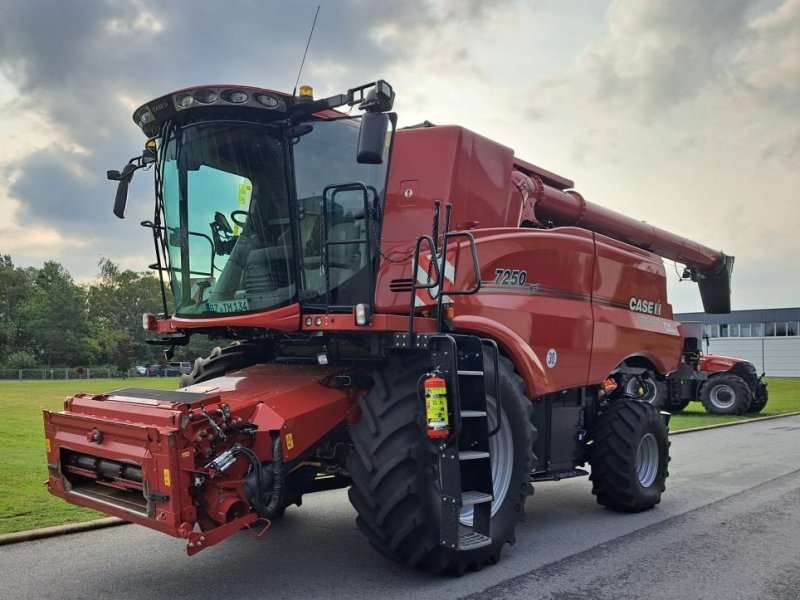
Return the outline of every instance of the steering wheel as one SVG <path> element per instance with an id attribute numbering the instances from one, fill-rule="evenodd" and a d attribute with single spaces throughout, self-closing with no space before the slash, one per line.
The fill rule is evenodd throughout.
<path id="1" fill-rule="evenodd" d="M 249 212 L 244 210 L 235 210 L 230 213 L 231 219 L 233 222 L 241 227 L 244 227 L 246 222 L 247 217 L 249 217 Z M 241 220 L 238 219 L 241 218 Z"/>

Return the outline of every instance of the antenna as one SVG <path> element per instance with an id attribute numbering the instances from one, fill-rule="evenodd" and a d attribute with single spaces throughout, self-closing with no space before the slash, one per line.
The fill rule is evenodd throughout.
<path id="1" fill-rule="evenodd" d="M 297 88 L 307 54 L 317 19 L 320 9 L 320 5 L 318 5 L 316 11 L 309 34 L 306 47 L 303 56 L 296 81 L 293 90 L 292 96 L 296 95 Z"/>

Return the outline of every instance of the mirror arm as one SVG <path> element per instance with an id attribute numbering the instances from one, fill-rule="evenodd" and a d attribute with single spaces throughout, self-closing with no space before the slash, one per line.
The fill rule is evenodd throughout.
<path id="1" fill-rule="evenodd" d="M 118 182 L 113 212 L 118 218 L 123 219 L 125 216 L 125 211 L 127 203 L 128 186 L 132 179 L 134 172 L 154 162 L 151 153 L 146 150 L 143 154 L 130 159 L 121 172 L 116 170 L 107 170 L 107 179 Z"/>

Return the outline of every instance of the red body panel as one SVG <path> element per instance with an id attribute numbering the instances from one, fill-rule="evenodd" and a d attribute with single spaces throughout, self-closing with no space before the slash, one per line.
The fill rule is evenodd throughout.
<path id="1" fill-rule="evenodd" d="M 559 187 L 571 185 L 570 181 L 514 159 L 512 150 L 456 126 L 405 130 L 397 133 L 387 192 L 381 243 L 383 249 L 395 259 L 409 255 L 418 236 L 430 233 L 435 199 L 453 204 L 451 229 L 470 230 L 474 237 L 480 263 L 482 287 L 477 295 L 452 297 L 456 329 L 494 338 L 514 360 L 532 397 L 602 382 L 625 358 L 641 357 L 664 375 L 678 368 L 683 343 L 667 300 L 664 268 L 661 259 L 652 253 L 583 228 L 527 229 L 518 227 L 525 195 L 510 181 L 514 166 Z M 399 264 L 383 260 L 379 270 L 375 301 L 376 311 L 404 314 L 409 310 L 410 294 L 401 284 L 412 279 L 411 261 Z M 456 268 L 454 288 L 465 289 L 475 285 L 468 247 L 463 241 L 447 260 Z M 509 285 L 495 282 L 498 271 L 525 272 L 525 284 Z M 566 195 L 540 182 L 540 190 Z"/>
<path id="2" fill-rule="evenodd" d="M 748 361 L 739 358 L 716 355 L 701 355 L 699 358 L 697 370 L 701 372 L 711 373 L 724 372 L 728 371 L 733 367 L 739 364 L 747 363 Z"/>

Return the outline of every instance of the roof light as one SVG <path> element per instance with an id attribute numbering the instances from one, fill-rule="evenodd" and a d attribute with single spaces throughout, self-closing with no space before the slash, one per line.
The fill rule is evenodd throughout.
<path id="1" fill-rule="evenodd" d="M 278 106 L 279 102 L 276 98 L 266 94 L 256 94 L 255 98 L 257 102 L 268 108 L 274 108 Z"/>
<path id="2" fill-rule="evenodd" d="M 299 87 L 299 94 L 298 94 L 300 98 L 313 99 L 313 88 L 310 86 L 304 85 Z"/>
<path id="3" fill-rule="evenodd" d="M 246 102 L 248 99 L 248 95 L 246 92 L 239 90 L 228 90 L 222 93 L 222 97 L 225 101 L 236 104 L 240 104 Z"/>
<path id="4" fill-rule="evenodd" d="M 194 93 L 194 99 L 198 102 L 204 104 L 210 104 L 215 102 L 219 99 L 219 95 L 216 91 L 209 89 L 201 89 Z"/>
<path id="5" fill-rule="evenodd" d="M 185 93 L 177 96 L 175 99 L 176 106 L 179 108 L 188 108 L 193 104 L 194 100 L 193 96 L 189 94 Z"/>

